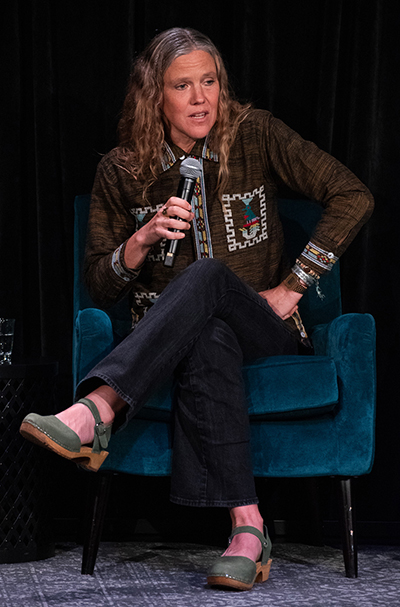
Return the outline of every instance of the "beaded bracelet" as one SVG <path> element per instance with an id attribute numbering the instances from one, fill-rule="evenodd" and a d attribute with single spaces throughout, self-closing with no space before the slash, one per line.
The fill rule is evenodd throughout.
<path id="1" fill-rule="evenodd" d="M 295 263 L 303 270 L 312 277 L 316 280 L 318 280 L 320 279 L 320 275 L 316 272 L 307 266 L 298 258 L 297 258 Z"/>

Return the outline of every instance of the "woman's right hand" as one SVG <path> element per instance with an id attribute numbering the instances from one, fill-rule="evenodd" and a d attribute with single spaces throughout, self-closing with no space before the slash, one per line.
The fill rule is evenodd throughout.
<path id="1" fill-rule="evenodd" d="M 128 268 L 134 269 L 140 266 L 144 261 L 151 247 L 164 239 L 184 239 L 185 233 L 180 230 L 186 231 L 190 229 L 190 223 L 193 219 L 194 215 L 191 210 L 191 205 L 186 201 L 177 197 L 171 197 L 160 210 L 156 213 L 152 219 L 131 236 L 127 243 L 124 254 L 124 261 Z M 176 229 L 180 231 L 174 232 L 169 230 Z"/>

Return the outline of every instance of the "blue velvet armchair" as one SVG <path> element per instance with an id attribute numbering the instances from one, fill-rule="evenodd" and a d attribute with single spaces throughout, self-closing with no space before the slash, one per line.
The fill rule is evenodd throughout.
<path id="1" fill-rule="evenodd" d="M 312 288 L 301 300 L 301 315 L 313 342 L 315 355 L 279 356 L 259 360 L 243 369 L 251 423 L 254 475 L 260 477 L 301 477 L 334 476 L 338 478 L 342 497 L 343 552 L 347 577 L 357 577 L 357 556 L 351 495 L 351 478 L 369 473 L 373 464 L 374 450 L 376 381 L 375 376 L 375 322 L 369 314 L 341 314 L 339 262 L 330 274 L 321 278 L 320 285 L 325 297 L 321 300 Z M 124 431 L 112 437 L 109 447 L 110 453 L 99 474 L 101 478 L 83 554 L 82 573 L 93 573 L 100 537 L 110 476 L 101 473 L 109 471 L 141 475 L 163 476 L 170 474 L 172 446 L 171 442 L 170 419 L 172 380 L 157 392 Z M 73 361 L 75 384 L 128 333 L 130 322 L 127 303 L 123 301 L 106 313 L 93 304 L 81 280 L 81 272 L 90 196 L 78 196 L 75 201 L 75 240 Z M 293 258 L 303 249 L 321 214 L 321 208 L 313 202 L 302 200 L 280 200 L 279 206 L 288 252 Z"/>

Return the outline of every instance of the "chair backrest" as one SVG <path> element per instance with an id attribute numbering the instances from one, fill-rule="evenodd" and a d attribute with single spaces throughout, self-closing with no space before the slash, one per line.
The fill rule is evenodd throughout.
<path id="1" fill-rule="evenodd" d="M 279 212 L 283 226 L 287 251 L 292 263 L 305 246 L 321 216 L 322 208 L 317 204 L 307 200 L 296 200 L 280 199 L 278 203 Z M 313 288 L 309 289 L 300 302 L 300 310 L 306 327 L 310 328 L 318 324 L 327 323 L 341 314 L 341 301 L 339 263 L 336 263 L 332 271 L 327 275 L 323 276 L 320 282 L 321 289 L 325 297 L 322 301 Z M 75 197 L 74 248 L 74 319 L 80 310 L 99 307 L 92 301 L 82 279 L 82 271 L 90 203 L 90 195 L 83 195 Z M 125 299 L 107 311 L 111 319 L 115 333 L 121 338 L 128 332 L 130 324 L 130 316 L 128 302 Z"/>
<path id="2" fill-rule="evenodd" d="M 90 195 L 81 195 L 75 197 L 74 206 L 74 311 L 73 311 L 75 319 L 79 310 L 93 307 L 97 307 L 91 299 L 82 279 L 82 272 L 86 241 L 87 226 L 90 206 Z"/>
<path id="3" fill-rule="evenodd" d="M 75 214 L 74 217 L 74 302 L 73 311 L 75 320 L 79 311 L 88 308 L 100 308 L 93 301 L 90 296 L 82 278 L 82 273 L 86 242 L 86 236 L 90 205 L 90 195 L 80 195 L 75 198 L 74 207 Z M 115 337 L 117 342 L 127 335 L 131 326 L 131 315 L 127 299 L 125 299 L 110 308 L 107 312 L 111 320 Z"/>

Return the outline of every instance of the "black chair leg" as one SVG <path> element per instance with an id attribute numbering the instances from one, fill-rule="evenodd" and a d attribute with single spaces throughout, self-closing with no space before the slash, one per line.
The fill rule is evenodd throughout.
<path id="1" fill-rule="evenodd" d="M 90 507 L 90 519 L 88 516 L 87 526 L 85 533 L 85 538 L 83 550 L 82 565 L 81 574 L 93 575 L 99 545 L 105 517 L 106 510 L 109 494 L 112 478 L 111 474 L 96 473 L 94 480 L 96 484 L 94 493 Z"/>
<path id="2" fill-rule="evenodd" d="M 355 519 L 354 506 L 352 498 L 352 478 L 338 479 L 339 490 L 340 494 L 340 504 L 341 524 L 343 547 L 343 552 L 345 567 L 346 577 L 351 578 L 356 578 L 358 574 L 357 555 L 357 549 L 355 533 Z"/>

